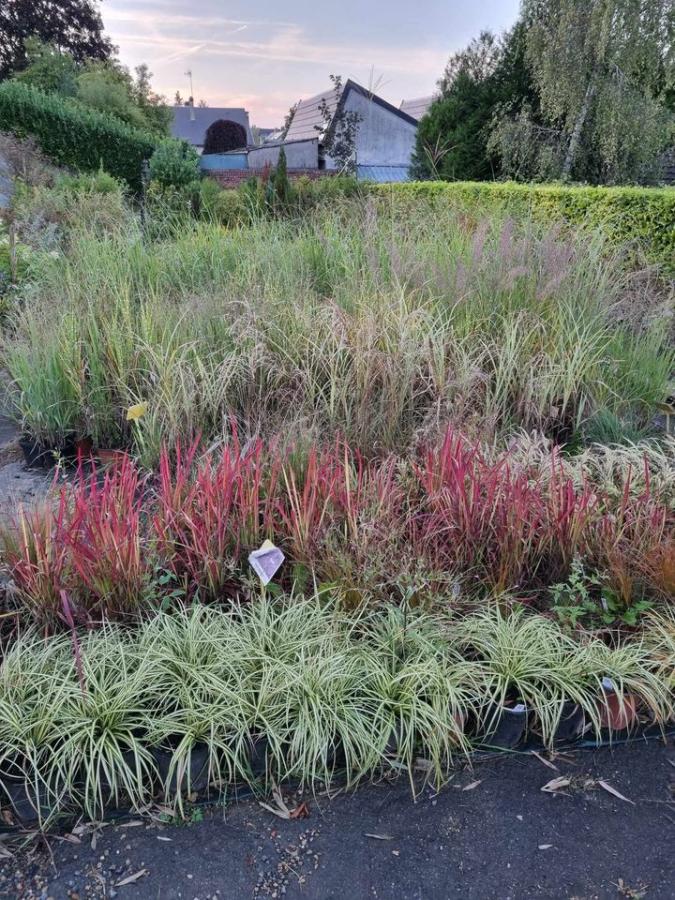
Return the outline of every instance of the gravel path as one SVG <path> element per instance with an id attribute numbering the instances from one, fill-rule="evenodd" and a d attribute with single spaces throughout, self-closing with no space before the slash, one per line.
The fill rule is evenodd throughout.
<path id="1" fill-rule="evenodd" d="M 0 415 L 0 520 L 11 519 L 19 505 L 29 505 L 44 498 L 53 482 L 54 476 L 53 471 L 41 469 L 27 469 L 24 464 L 22 453 L 18 444 L 19 432 L 15 423 L 8 418 Z"/>

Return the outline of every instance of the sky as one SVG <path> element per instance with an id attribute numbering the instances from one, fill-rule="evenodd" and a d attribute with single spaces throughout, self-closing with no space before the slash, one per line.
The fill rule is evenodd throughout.
<path id="1" fill-rule="evenodd" d="M 144 61 L 151 67 L 154 89 L 173 100 L 176 90 L 189 97 L 188 69 L 193 73 L 195 101 L 202 99 L 210 106 L 244 106 L 250 113 L 251 123 L 263 127 L 279 126 L 292 103 L 328 88 L 330 73 L 350 77 L 395 104 L 432 93 L 450 54 L 486 28 L 498 32 L 510 27 L 516 20 L 520 0 L 330 0 L 248 0 L 102 0 L 101 9 L 106 32 L 118 47 L 121 61 L 132 68 Z"/>

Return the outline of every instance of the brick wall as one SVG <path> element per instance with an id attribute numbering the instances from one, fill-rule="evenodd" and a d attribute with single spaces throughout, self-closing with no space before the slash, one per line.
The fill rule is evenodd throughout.
<path id="1" fill-rule="evenodd" d="M 213 178 L 219 182 L 223 187 L 235 189 L 241 184 L 251 177 L 255 177 L 262 174 L 262 172 L 247 169 L 245 170 L 234 170 L 208 171 L 208 176 Z M 323 177 L 331 177 L 337 173 L 332 170 L 304 169 L 289 169 L 288 174 L 290 181 L 300 177 L 307 177 L 312 180 L 316 180 Z"/>

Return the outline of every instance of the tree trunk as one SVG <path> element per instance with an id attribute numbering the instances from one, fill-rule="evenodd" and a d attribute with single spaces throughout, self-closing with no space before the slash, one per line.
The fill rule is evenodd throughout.
<path id="1" fill-rule="evenodd" d="M 569 181 L 572 169 L 580 146 L 582 133 L 596 89 L 595 78 L 591 76 L 582 105 L 577 116 L 572 134 L 569 143 L 562 169 L 561 177 L 564 182 Z"/>

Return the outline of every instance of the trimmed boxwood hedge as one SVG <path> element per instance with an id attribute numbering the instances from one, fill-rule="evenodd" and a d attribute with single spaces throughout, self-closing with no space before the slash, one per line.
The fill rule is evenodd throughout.
<path id="1" fill-rule="evenodd" d="M 32 136 L 45 155 L 56 163 L 86 171 L 93 171 L 102 167 L 108 173 L 125 181 L 135 190 L 140 189 L 142 160 L 150 158 L 156 146 L 156 141 L 152 136 L 131 127 L 111 116 L 84 106 L 76 101 L 45 93 L 35 88 L 11 81 L 0 84 L 0 131 L 7 131 L 19 137 Z"/>
<path id="2" fill-rule="evenodd" d="M 601 227 L 610 238 L 618 243 L 638 242 L 649 261 L 675 272 L 675 188 L 607 187 L 573 187 L 490 182 L 437 182 L 415 182 L 373 186 L 377 192 L 404 202 L 424 200 L 433 203 L 457 202 L 475 207 L 500 205 L 516 216 L 528 214 L 547 222 L 562 221 L 578 226 Z"/>

